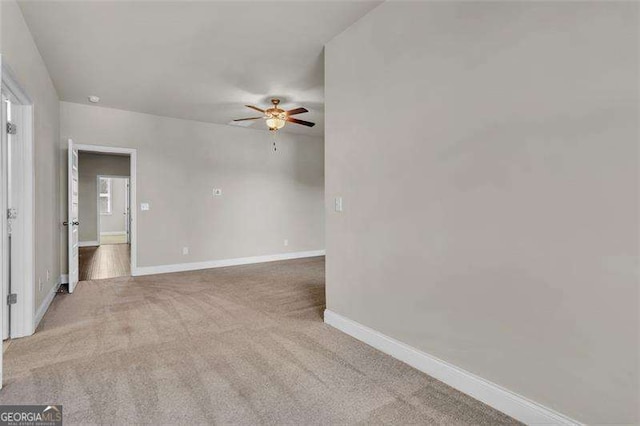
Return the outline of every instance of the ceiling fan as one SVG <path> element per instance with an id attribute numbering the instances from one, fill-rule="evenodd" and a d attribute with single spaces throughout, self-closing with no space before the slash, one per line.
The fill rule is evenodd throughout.
<path id="1" fill-rule="evenodd" d="M 284 127 L 287 122 L 298 124 L 310 127 L 314 127 L 315 123 L 297 119 L 290 116 L 308 112 L 308 110 L 302 107 L 296 108 L 286 111 L 278 107 L 280 100 L 276 98 L 270 100 L 274 107 L 264 110 L 255 106 L 249 105 L 244 105 L 247 107 L 263 113 L 264 115 L 260 117 L 254 117 L 238 119 L 232 121 L 240 121 L 264 119 L 270 131 L 276 131 Z"/>

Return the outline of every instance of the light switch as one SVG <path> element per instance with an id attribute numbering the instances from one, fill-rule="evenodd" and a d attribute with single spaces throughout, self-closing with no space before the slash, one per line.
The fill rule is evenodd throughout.
<path id="1" fill-rule="evenodd" d="M 146 211 L 150 210 L 150 207 L 149 203 L 141 203 L 140 206 L 142 211 Z"/>
<path id="2" fill-rule="evenodd" d="M 218 196 L 222 195 L 222 190 L 218 188 L 214 188 L 213 191 L 213 196 Z"/>
<path id="3" fill-rule="evenodd" d="M 336 197 L 335 200 L 335 211 L 338 212 L 342 212 L 343 210 L 343 201 L 342 197 Z"/>

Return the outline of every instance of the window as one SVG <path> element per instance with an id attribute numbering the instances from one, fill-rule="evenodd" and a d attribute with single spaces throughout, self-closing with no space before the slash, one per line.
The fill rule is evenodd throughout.
<path id="1" fill-rule="evenodd" d="M 110 178 L 104 178 L 100 177 L 98 182 L 99 198 L 99 207 L 101 215 L 112 215 L 111 180 Z"/>

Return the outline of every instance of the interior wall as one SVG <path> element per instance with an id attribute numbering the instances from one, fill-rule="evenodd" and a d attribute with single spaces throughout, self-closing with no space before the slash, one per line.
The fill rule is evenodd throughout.
<path id="1" fill-rule="evenodd" d="M 101 215 L 99 233 L 117 233 L 126 234 L 126 199 L 127 195 L 126 186 L 126 178 L 111 178 L 111 214 L 107 215 Z"/>
<path id="2" fill-rule="evenodd" d="M 58 283 L 60 274 L 59 259 L 60 234 L 62 229 L 59 213 L 59 183 L 58 176 L 60 152 L 59 147 L 59 102 L 56 90 L 25 22 L 19 7 L 14 0 L 2 0 L 1 5 L 1 15 L 0 30 L 2 43 L 1 48 L 2 60 L 9 65 L 18 82 L 31 98 L 34 106 L 34 134 L 35 206 L 34 210 L 35 228 L 35 280 L 33 284 L 35 289 L 35 310 L 39 307 L 44 299 Z M 37 285 L 39 279 L 42 283 L 42 289 Z"/>
<path id="3" fill-rule="evenodd" d="M 327 308 L 583 422 L 591 424 L 638 424 L 639 295 L 638 288 L 639 183 L 638 78 L 639 49 L 638 2 L 385 2 L 329 43 L 325 48 L 327 259 Z M 344 213 L 333 211 L 335 196 L 343 196 Z"/>
<path id="4" fill-rule="evenodd" d="M 137 148 L 137 261 L 139 267 L 198 262 L 324 249 L 324 147 L 322 138 L 290 134 L 279 132 L 277 136 L 278 151 L 273 152 L 270 132 L 151 115 L 95 106 L 61 102 L 61 134 L 64 141 L 71 137 L 75 143 Z M 214 187 L 222 189 L 222 196 L 212 196 Z M 149 211 L 140 211 L 140 203 L 149 203 Z M 183 256 L 183 247 L 189 247 L 189 253 Z M 66 190 L 62 196 L 66 203 Z"/>
<path id="5" fill-rule="evenodd" d="M 99 242 L 98 216 L 97 205 L 97 175 L 130 176 L 130 157 L 121 155 L 101 154 L 80 151 L 78 157 L 78 166 L 79 182 L 78 186 L 79 196 L 79 240 L 82 242 Z M 112 216 L 102 216 L 101 223 L 104 222 L 108 225 L 111 219 L 116 219 Z"/>

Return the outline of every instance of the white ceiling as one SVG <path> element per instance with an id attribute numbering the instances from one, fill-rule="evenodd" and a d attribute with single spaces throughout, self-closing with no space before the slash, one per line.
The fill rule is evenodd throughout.
<path id="1" fill-rule="evenodd" d="M 99 105 L 166 116 L 224 124 L 235 118 L 252 117 L 260 114 L 242 106 L 248 104 L 267 106 L 271 96 L 281 97 L 285 108 L 303 106 L 311 111 L 296 117 L 317 123 L 314 129 L 288 123 L 284 130 L 297 133 L 323 135 L 324 81 L 323 45 L 377 5 L 381 1 L 171 1 L 71 1 L 20 1 L 21 8 L 61 99 L 68 102 L 87 103 L 89 94 L 101 97 Z M 261 129 L 266 128 L 261 119 L 250 127 Z"/>

